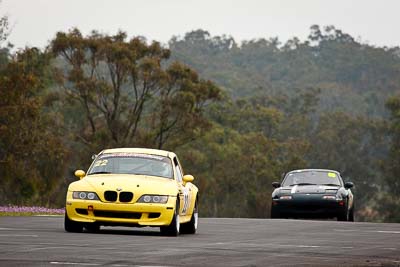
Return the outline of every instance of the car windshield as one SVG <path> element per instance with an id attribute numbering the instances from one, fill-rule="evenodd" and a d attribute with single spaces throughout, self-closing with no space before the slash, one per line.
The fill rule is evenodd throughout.
<path id="1" fill-rule="evenodd" d="M 283 186 L 304 185 L 325 185 L 340 186 L 341 184 L 337 173 L 328 171 L 303 171 L 299 172 L 292 172 L 287 175 L 284 180 L 282 184 Z"/>
<path id="2" fill-rule="evenodd" d="M 172 179 L 173 177 L 172 167 L 171 160 L 166 157 L 155 155 L 132 153 L 108 153 L 98 156 L 91 166 L 88 172 L 88 175 L 99 174 L 128 174 L 145 175 L 163 177 Z"/>

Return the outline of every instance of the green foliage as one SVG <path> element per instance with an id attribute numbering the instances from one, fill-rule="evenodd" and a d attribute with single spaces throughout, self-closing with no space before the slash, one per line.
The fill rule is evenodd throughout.
<path id="1" fill-rule="evenodd" d="M 2 15 L 4 16 L 0 17 L 0 48 L 2 44 L 2 43 L 7 40 L 8 36 L 10 33 L 9 27 L 9 23 L 8 16 L 6 15 Z M 0 3 L 1 5 L 1 1 Z"/>
<path id="2" fill-rule="evenodd" d="M 386 152 L 387 143 L 384 137 L 384 125 L 382 121 L 377 119 L 369 120 L 363 117 L 356 117 L 340 112 L 322 114 L 319 120 L 318 126 L 309 138 L 312 142 L 311 151 L 307 156 L 309 164 L 314 167 L 323 166 L 327 168 L 339 170 L 346 180 L 356 183 L 355 194 L 355 199 L 358 212 L 360 213 L 369 206 L 374 204 L 374 200 L 371 199 L 372 196 L 378 197 L 380 192 L 383 188 L 381 177 L 380 163 Z M 361 219 L 366 219 L 361 216 L 357 216 Z M 367 194 L 364 192 L 371 192 Z"/>
<path id="3" fill-rule="evenodd" d="M 271 204 L 271 182 L 280 180 L 283 173 L 300 168 L 327 168 L 339 170 L 346 179 L 355 183 L 356 209 L 356 220 L 399 221 L 400 165 L 400 97 L 388 98 L 400 90 L 400 53 L 398 48 L 381 48 L 362 43 L 333 26 L 321 27 L 313 25 L 308 40 L 303 42 L 295 37 L 282 45 L 277 38 L 245 41 L 239 44 L 229 36 L 211 36 L 207 31 L 199 30 L 187 33 L 183 38 L 172 37 L 168 49 L 157 42 L 149 43 L 138 37 L 128 39 L 124 31 L 110 36 L 95 31 L 84 37 L 78 29 L 58 33 L 49 46 L 50 55 L 33 48 L 12 55 L 7 49 L 0 58 L 0 177 L 0 203 L 24 204 L 30 202 L 62 205 L 66 183 L 70 181 L 74 169 L 86 168 L 90 161 L 90 155 L 106 148 L 119 146 L 163 148 L 177 152 L 187 172 L 193 174 L 200 189 L 200 201 L 202 216 L 268 218 Z M 68 180 L 61 178 L 64 174 L 70 176 Z"/>
<path id="4" fill-rule="evenodd" d="M 394 96 L 389 98 L 386 104 L 387 107 L 390 112 L 390 117 L 388 125 L 388 130 L 390 138 L 390 145 L 389 156 L 384 163 L 383 168 L 385 176 L 385 192 L 381 198 L 379 208 L 382 214 L 384 221 L 393 222 L 400 222 L 400 211 L 399 207 L 400 201 L 400 152 L 400 96 Z"/>
<path id="5" fill-rule="evenodd" d="M 195 175 L 200 189 L 200 199 L 202 206 L 202 216 L 235 217 L 268 217 L 270 202 L 269 194 L 271 193 L 270 183 L 278 178 L 279 168 L 273 156 L 278 148 L 276 143 L 261 134 L 253 133 L 243 135 L 231 129 L 226 129 L 216 124 L 204 137 L 189 145 L 181 147 L 178 152 L 185 164 L 185 168 Z"/>
<path id="6" fill-rule="evenodd" d="M 57 121 L 44 111 L 44 96 L 48 81 L 46 77 L 46 69 L 48 65 L 48 56 L 33 47 L 17 53 L 0 73 L 0 137 L 0 177 L 0 203 L 11 203 L 18 204 L 33 203 L 49 205 L 57 196 L 52 195 L 59 184 L 59 178 L 65 168 L 63 161 L 65 152 L 62 140 L 58 136 Z"/>
<path id="7" fill-rule="evenodd" d="M 238 44 L 230 37 L 222 36 L 211 37 L 209 33 L 201 30 L 188 33 L 182 38 L 173 38 L 170 42 L 170 48 L 172 52 L 172 58 L 184 62 L 200 72 L 203 76 L 212 80 L 224 88 L 234 97 L 247 97 L 255 94 L 268 96 L 287 95 L 293 98 L 299 89 L 308 88 L 317 88 L 321 90 L 320 101 L 316 112 L 333 111 L 342 111 L 355 115 L 363 115 L 371 117 L 380 117 L 386 115 L 385 102 L 389 96 L 400 89 L 400 61 L 398 48 L 375 47 L 367 44 L 360 43 L 351 36 L 332 26 L 322 28 L 314 24 L 311 28 L 309 39 L 303 42 L 296 38 L 292 39 L 281 45 L 278 39 L 259 39 L 247 41 Z"/>
<path id="8" fill-rule="evenodd" d="M 7 40 L 9 33 L 10 35 L 9 25 L 9 21 L 8 16 L 4 15 L 0 17 L 0 69 L 1 71 L 8 62 L 9 50 L 12 44 L 8 44 L 8 46 L 3 47 L 3 43 Z"/>
<path id="9" fill-rule="evenodd" d="M 66 64 L 65 68 L 57 70 L 59 84 L 65 89 L 66 98 L 71 102 L 78 102 L 86 118 L 77 134 L 90 151 L 98 151 L 106 147 L 137 146 L 143 146 L 160 148 L 165 147 L 174 147 L 194 139 L 209 127 L 209 123 L 203 115 L 204 109 L 208 103 L 220 99 L 220 89 L 210 81 L 200 79 L 197 73 L 188 67 L 178 62 L 174 62 L 166 67 L 164 63 L 169 57 L 170 51 L 164 48 L 157 42 L 147 45 L 143 39 L 137 37 L 127 41 L 125 32 L 120 32 L 113 36 L 100 34 L 95 31 L 85 38 L 76 28 L 67 33 L 59 32 L 50 47 L 54 55 L 63 59 Z"/>

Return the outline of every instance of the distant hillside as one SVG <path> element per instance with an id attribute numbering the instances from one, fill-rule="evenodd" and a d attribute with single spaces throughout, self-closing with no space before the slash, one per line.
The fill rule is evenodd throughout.
<path id="1" fill-rule="evenodd" d="M 302 42 L 295 37 L 284 44 L 280 43 L 278 39 L 261 39 L 246 41 L 239 44 L 231 37 L 223 36 L 211 36 L 207 31 L 199 30 L 187 33 L 183 38 L 172 38 L 169 44 L 172 54 L 172 60 L 177 60 L 185 63 L 197 70 L 203 77 L 213 80 L 227 91 L 234 97 L 250 97 L 266 95 L 285 95 L 289 97 L 312 88 L 320 92 L 318 111 L 342 111 L 355 115 L 364 115 L 373 117 L 386 115 L 384 104 L 388 97 L 400 92 L 400 48 L 376 47 L 361 43 L 351 36 L 331 26 L 322 28 L 314 24 L 310 30 L 310 34 L 307 41 Z"/>

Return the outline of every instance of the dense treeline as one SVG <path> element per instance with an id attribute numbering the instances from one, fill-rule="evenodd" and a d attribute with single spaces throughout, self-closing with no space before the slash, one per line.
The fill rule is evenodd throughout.
<path id="1" fill-rule="evenodd" d="M 303 42 L 295 38 L 282 45 L 277 38 L 246 41 L 239 44 L 231 37 L 211 37 L 207 31 L 199 30 L 188 33 L 182 38 L 172 37 L 168 49 L 157 42 L 150 43 L 139 37 L 128 39 L 124 31 L 110 36 L 95 31 L 85 37 L 78 29 L 58 33 L 46 49 L 28 48 L 13 53 L 5 46 L 7 23 L 3 23 L 0 32 L 0 165 L 0 204 L 37 204 L 62 207 L 67 183 L 73 181 L 73 170 L 88 167 L 91 155 L 105 148 L 127 146 L 151 147 L 176 151 L 180 156 L 186 171 L 194 175 L 201 191 L 200 200 L 202 216 L 231 217 L 269 217 L 271 182 L 279 180 L 284 172 L 297 168 L 331 168 L 340 171 L 346 179 L 354 182 L 358 220 L 383 221 L 400 221 L 400 183 L 398 179 L 400 172 L 400 53 L 398 48 L 380 48 L 361 43 L 349 35 L 332 27 L 312 26 L 309 38 Z"/>
<path id="2" fill-rule="evenodd" d="M 201 74 L 211 79 L 230 92 L 234 97 L 251 96 L 258 94 L 276 94 L 292 96 L 300 90 L 311 88 L 317 89 L 321 91 L 317 112 L 339 110 L 356 115 L 381 116 L 387 113 L 384 104 L 387 98 L 399 89 L 400 77 L 399 48 L 376 47 L 358 42 L 351 36 L 331 26 L 321 29 L 315 24 L 311 28 L 309 39 L 302 42 L 295 37 L 283 44 L 276 38 L 246 41 L 239 44 L 232 38 L 224 36 L 211 37 L 207 31 L 199 30 L 188 33 L 182 38 L 173 37 L 169 43 L 173 58 L 177 59 L 193 67 Z"/>
<path id="3" fill-rule="evenodd" d="M 400 221 L 399 200 L 393 190 L 398 187 L 399 163 L 398 147 L 398 99 L 400 91 L 400 48 L 376 47 L 359 42 L 349 35 L 331 26 L 323 28 L 313 25 L 308 40 L 302 42 L 296 38 L 281 44 L 277 38 L 246 41 L 239 44 L 231 37 L 223 36 L 211 37 L 207 31 L 199 30 L 188 33 L 182 38 L 173 37 L 169 43 L 173 58 L 190 65 L 205 77 L 213 80 L 229 94 L 228 100 L 210 110 L 210 118 L 215 124 L 215 129 L 221 129 L 225 135 L 217 134 L 218 138 L 206 135 L 203 139 L 197 140 L 198 148 L 194 154 L 192 143 L 182 152 L 193 165 L 192 169 L 198 170 L 197 164 L 198 158 L 207 160 L 209 168 L 200 170 L 200 177 L 212 177 L 208 183 L 201 184 L 204 202 L 208 204 L 207 215 L 222 216 L 266 216 L 269 205 L 270 182 L 280 179 L 280 174 L 296 168 L 331 168 L 340 171 L 346 179 L 355 182 L 357 216 L 359 220 Z M 208 152 L 215 148 L 215 142 L 221 149 L 220 154 Z M 232 150 L 235 154 L 225 159 L 234 163 L 220 161 Z M 224 188 L 235 182 L 241 182 L 228 189 Z M 217 196 L 213 191 L 224 192 Z M 210 185 L 222 187 L 217 190 Z M 214 180 L 225 181 L 220 184 Z M 235 167 L 233 172 L 229 164 Z M 246 154 L 250 146 L 251 152 Z"/>

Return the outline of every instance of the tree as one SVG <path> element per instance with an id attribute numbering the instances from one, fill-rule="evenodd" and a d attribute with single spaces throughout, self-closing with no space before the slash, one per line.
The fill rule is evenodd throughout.
<path id="1" fill-rule="evenodd" d="M 321 166 L 328 169 L 332 169 L 340 171 L 345 180 L 354 182 L 355 199 L 357 207 L 358 219 L 363 220 L 367 219 L 362 215 L 365 209 L 369 209 L 383 188 L 379 166 L 381 158 L 385 155 L 385 146 L 384 131 L 382 120 L 369 120 L 364 117 L 354 117 L 342 112 L 322 114 L 315 130 L 309 138 L 312 140 L 312 148 L 307 158 L 310 167 Z"/>
<path id="2" fill-rule="evenodd" d="M 6 41 L 10 33 L 9 25 L 9 21 L 8 16 L 4 15 L 1 17 L 0 18 L 0 69 L 1 69 L 7 64 L 8 60 L 10 44 L 6 47 L 3 47 L 3 43 Z M 0 3 L 1 5 L 1 0 Z"/>
<path id="3" fill-rule="evenodd" d="M 65 167 L 63 162 L 65 151 L 59 130 L 59 122 L 50 114 L 45 112 L 46 106 L 46 90 L 48 86 L 47 71 L 49 64 L 49 59 L 48 55 L 35 48 L 31 48 L 19 52 L 12 57 L 10 61 L 0 73 L 0 177 L 0 204 L 39 204 L 49 206 L 57 197 L 56 192 Z"/>
<path id="4" fill-rule="evenodd" d="M 1 46 L 3 42 L 7 39 L 10 33 L 9 27 L 9 23 L 8 16 L 4 15 L 1 17 L 0 18 L 0 46 Z M 0 3 L 1 5 L 1 1 Z"/>
<path id="5" fill-rule="evenodd" d="M 231 128 L 215 125 L 208 133 L 194 142 L 183 146 L 178 150 L 181 160 L 185 162 L 185 166 L 195 177 L 201 193 L 200 198 L 205 216 L 222 217 L 269 217 L 271 182 L 277 179 L 281 170 L 281 164 L 277 157 L 279 146 L 275 141 L 267 138 L 260 133 L 240 134 Z"/>
<path id="6" fill-rule="evenodd" d="M 400 222 L 400 159 L 400 96 L 395 96 L 388 99 L 386 106 L 390 112 L 389 128 L 388 131 L 390 135 L 390 146 L 389 157 L 385 160 L 384 169 L 386 185 L 386 192 L 381 200 L 384 205 L 380 205 L 380 208 L 386 221 L 395 222 Z"/>
<path id="7" fill-rule="evenodd" d="M 168 144 L 174 146 L 195 138 L 205 130 L 209 125 L 203 115 L 204 108 L 208 103 L 220 99 L 220 89 L 211 82 L 200 79 L 195 71 L 177 62 L 166 65 L 171 51 L 161 46 L 157 41 L 147 46 L 146 41 L 138 37 L 126 41 L 126 35 L 123 31 L 112 36 L 104 35 L 94 31 L 87 37 L 82 36 L 78 29 L 74 29 L 67 33 L 58 32 L 50 47 L 55 56 L 62 58 L 67 64 L 67 69 L 58 69 L 58 76 L 59 84 L 64 88 L 68 98 L 77 100 L 82 105 L 89 127 L 84 127 L 79 137 L 84 143 L 97 150 L 109 146 L 133 146 L 138 145 L 162 148 Z"/>

